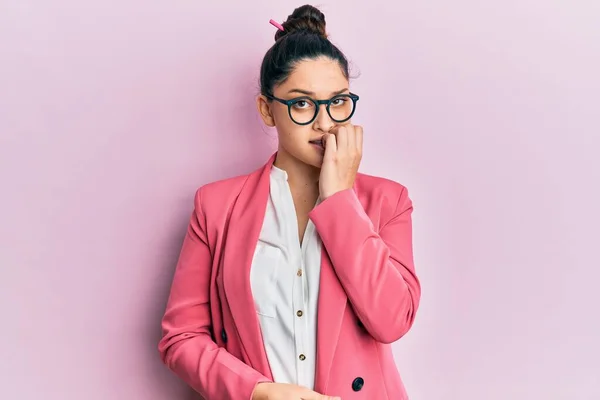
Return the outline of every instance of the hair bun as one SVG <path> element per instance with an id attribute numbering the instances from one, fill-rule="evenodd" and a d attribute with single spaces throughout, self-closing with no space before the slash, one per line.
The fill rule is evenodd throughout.
<path id="1" fill-rule="evenodd" d="M 327 39 L 325 15 L 317 8 L 311 5 L 305 5 L 295 9 L 292 14 L 288 16 L 287 20 L 282 24 L 284 31 L 278 31 L 275 35 L 275 40 L 278 40 L 283 37 L 299 31 L 309 32 L 320 36 Z"/>

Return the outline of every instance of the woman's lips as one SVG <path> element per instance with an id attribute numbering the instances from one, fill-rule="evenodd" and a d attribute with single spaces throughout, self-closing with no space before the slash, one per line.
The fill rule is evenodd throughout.
<path id="1" fill-rule="evenodd" d="M 325 147 L 325 143 L 322 139 L 318 139 L 316 140 L 311 140 L 309 143 L 316 145 L 322 148 L 323 150 Z"/>

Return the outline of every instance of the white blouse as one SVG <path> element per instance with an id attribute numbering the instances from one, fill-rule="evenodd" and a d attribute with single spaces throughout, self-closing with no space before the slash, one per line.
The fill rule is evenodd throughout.
<path id="1" fill-rule="evenodd" d="M 251 286 L 267 356 L 275 383 L 291 383 L 314 389 L 316 352 L 317 304 L 318 299 L 321 257 L 321 242 L 313 223 L 309 220 L 300 246 L 296 211 L 285 171 L 273 166 L 270 177 L 270 192 L 265 217 L 255 252 L 250 272 Z"/>

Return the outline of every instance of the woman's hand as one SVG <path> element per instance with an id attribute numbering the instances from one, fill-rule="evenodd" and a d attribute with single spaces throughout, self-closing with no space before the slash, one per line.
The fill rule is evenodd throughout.
<path id="1" fill-rule="evenodd" d="M 252 394 L 252 400 L 340 400 L 342 398 L 323 395 L 303 387 L 291 384 L 287 384 L 266 382 L 260 382 L 255 388 Z"/>
<path id="2" fill-rule="evenodd" d="M 361 126 L 356 126 L 349 124 L 340 127 L 331 133 L 326 134 L 323 139 L 325 147 L 325 152 L 320 174 L 319 185 L 320 194 L 323 200 L 331 196 L 336 193 L 353 187 L 355 178 L 362 156 L 363 130 Z"/>

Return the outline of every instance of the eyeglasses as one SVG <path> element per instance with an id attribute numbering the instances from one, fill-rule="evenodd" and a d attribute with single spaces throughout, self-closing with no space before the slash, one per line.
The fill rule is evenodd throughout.
<path id="1" fill-rule="evenodd" d="M 313 122 L 317 116 L 321 105 L 326 105 L 326 109 L 331 119 L 337 123 L 342 123 L 348 121 L 353 115 L 356 109 L 356 103 L 359 99 L 358 95 L 352 93 L 337 95 L 328 100 L 315 100 L 307 96 L 300 97 L 288 100 L 278 98 L 268 94 L 264 95 L 270 99 L 277 101 L 288 106 L 288 113 L 293 122 L 299 125 L 307 125 Z"/>

